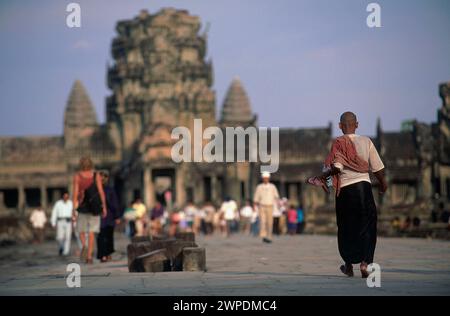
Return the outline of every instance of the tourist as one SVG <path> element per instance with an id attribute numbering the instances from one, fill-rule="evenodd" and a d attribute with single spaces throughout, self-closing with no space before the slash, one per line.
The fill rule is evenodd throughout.
<path id="1" fill-rule="evenodd" d="M 130 203 L 128 207 L 125 208 L 124 212 L 123 217 L 125 224 L 125 235 L 130 239 L 135 236 L 136 232 L 135 219 L 136 221 L 136 211 L 133 207 L 134 203 Z"/>
<path id="2" fill-rule="evenodd" d="M 257 208 L 253 208 L 252 207 L 253 211 L 251 218 L 251 232 L 252 236 L 256 236 L 255 237 L 259 235 L 259 218 L 258 214 L 259 212 Z"/>
<path id="3" fill-rule="evenodd" d="M 401 230 L 401 222 L 399 217 L 397 216 L 391 221 L 391 225 L 394 232 L 397 233 Z"/>
<path id="4" fill-rule="evenodd" d="M 209 201 L 207 201 L 204 206 L 203 209 L 205 213 L 205 219 L 204 217 L 205 227 L 205 234 L 208 235 L 213 234 L 214 230 L 214 222 L 216 211 L 216 210 L 213 204 Z"/>
<path id="5" fill-rule="evenodd" d="M 199 207 L 198 216 L 198 233 L 202 232 L 205 236 L 207 234 L 206 229 L 206 221 L 205 223 L 206 216 L 206 212 L 204 206 L 204 204 L 200 209 Z"/>
<path id="6" fill-rule="evenodd" d="M 372 189 L 369 172 L 373 173 L 380 184 L 379 189 L 380 195 L 387 191 L 387 185 L 384 175 L 384 166 L 372 141 L 367 137 L 356 135 L 355 131 L 358 127 L 356 115 L 351 112 L 346 112 L 340 116 L 339 126 L 344 135 L 335 139 L 330 152 L 325 161 L 325 166 L 330 170 L 323 173 L 320 178 L 323 184 L 324 190 L 328 190 L 326 183 L 328 177 L 332 176 L 332 182 L 336 193 L 336 209 L 338 232 L 338 250 L 345 264 L 340 267 L 342 272 L 348 276 L 353 276 L 353 264 L 359 263 L 362 277 L 367 278 L 369 274 L 366 267 L 373 262 L 377 236 L 377 212 L 375 203 L 372 193 Z"/>
<path id="7" fill-rule="evenodd" d="M 175 209 L 174 209 L 170 215 L 169 234 L 170 237 L 174 237 L 176 234 L 177 233 L 181 218 L 180 215 L 179 210 Z"/>
<path id="8" fill-rule="evenodd" d="M 144 236 L 145 234 L 145 229 L 147 222 L 147 209 L 145 205 L 140 197 L 137 197 L 132 205 L 132 207 L 135 211 L 135 228 L 136 232 L 135 235 L 138 236 Z"/>
<path id="9" fill-rule="evenodd" d="M 233 231 L 233 226 L 236 219 L 238 215 L 237 213 L 238 209 L 237 203 L 229 197 L 228 198 L 227 196 L 222 204 L 220 209 L 223 214 L 223 219 L 225 220 L 226 224 L 225 236 L 229 237 Z"/>
<path id="10" fill-rule="evenodd" d="M 41 244 L 44 240 L 45 229 L 45 225 L 47 222 L 47 217 L 44 210 L 40 204 L 36 209 L 33 210 L 30 216 L 30 220 L 33 230 L 34 238 L 33 243 Z"/>
<path id="11" fill-rule="evenodd" d="M 297 228 L 296 233 L 298 234 L 302 234 L 304 230 L 305 224 L 305 220 L 304 209 L 302 204 L 301 203 L 297 209 Z"/>
<path id="12" fill-rule="evenodd" d="M 150 232 L 152 236 L 156 236 L 162 234 L 162 221 L 164 217 L 164 208 L 161 202 L 157 201 L 155 205 L 151 211 L 150 219 L 151 221 L 151 230 Z"/>
<path id="13" fill-rule="evenodd" d="M 62 199 L 57 201 L 54 206 L 52 211 L 51 218 L 51 223 L 52 227 L 56 228 L 56 239 L 58 243 L 59 255 L 69 256 L 70 252 L 72 229 L 72 220 L 73 204 L 67 191 L 64 191 L 62 197 Z"/>
<path id="14" fill-rule="evenodd" d="M 73 202 L 75 211 L 73 215 L 73 220 L 77 222 L 77 226 L 82 244 L 81 258 L 88 264 L 92 264 L 95 239 L 95 234 L 100 233 L 100 217 L 107 217 L 107 211 L 106 200 L 101 177 L 98 173 L 94 171 L 94 166 L 92 160 L 88 157 L 81 157 L 79 165 L 80 170 L 73 176 L 73 187 L 74 191 Z M 86 233 L 88 239 L 86 241 Z"/>
<path id="15" fill-rule="evenodd" d="M 186 226 L 186 231 L 191 232 L 195 231 L 194 230 L 194 220 L 198 215 L 198 210 L 197 208 L 192 201 L 189 201 L 184 209 L 184 213 L 187 227 Z M 195 227 L 196 229 L 198 228 L 196 227 Z"/>
<path id="16" fill-rule="evenodd" d="M 405 232 L 410 230 L 412 222 L 412 220 L 410 216 L 407 216 L 404 221 L 402 226 L 402 230 Z"/>
<path id="17" fill-rule="evenodd" d="M 114 233 L 115 225 L 120 223 L 120 214 L 117 195 L 116 194 L 113 187 L 108 185 L 109 179 L 109 175 L 107 171 L 101 171 L 100 173 L 104 190 L 106 201 L 107 214 L 106 217 L 101 218 L 101 222 L 100 231 L 97 237 L 97 258 L 102 262 L 112 261 L 111 255 L 114 251 Z"/>
<path id="18" fill-rule="evenodd" d="M 254 200 L 255 208 L 257 207 L 259 211 L 260 227 L 260 236 L 263 242 L 267 243 L 271 243 L 272 234 L 273 228 L 273 213 L 274 207 L 278 202 L 279 196 L 278 191 L 275 185 L 269 182 L 270 178 L 270 172 L 262 172 L 262 183 L 258 184 L 254 196 Z"/>
<path id="19" fill-rule="evenodd" d="M 243 206 L 240 210 L 240 218 L 241 230 L 244 234 L 249 235 L 250 235 L 251 229 L 251 224 L 253 213 L 253 209 L 252 205 L 251 200 L 247 200 L 245 206 Z"/>
<path id="20" fill-rule="evenodd" d="M 159 233 L 163 234 L 163 233 L 168 231 L 168 229 L 170 218 L 170 213 L 167 207 L 167 204 L 166 207 L 162 208 L 164 209 L 163 216 L 162 216 L 160 221 L 161 223 L 161 232 Z M 171 209 L 173 208 L 172 206 Z"/>
<path id="21" fill-rule="evenodd" d="M 280 208 L 280 203 L 275 203 L 273 209 L 272 218 L 273 216 L 273 223 L 272 232 L 273 234 L 278 236 L 281 232 L 280 227 L 280 219 L 282 215 L 282 212 Z"/>
<path id="22" fill-rule="evenodd" d="M 178 231 L 179 227 L 179 220 L 180 222 L 179 212 L 176 208 L 172 208 L 172 210 L 169 215 L 168 231 L 168 235 L 171 237 L 174 237 Z"/>
<path id="23" fill-rule="evenodd" d="M 179 210 L 178 213 L 178 227 L 180 232 L 185 232 L 189 230 L 188 222 L 186 216 L 185 211 L 183 210 Z"/>
<path id="24" fill-rule="evenodd" d="M 291 205 L 287 213 L 288 225 L 288 233 L 291 235 L 295 235 L 297 231 L 298 218 L 298 214 L 296 209 L 295 209 L 294 205 Z"/>
<path id="25" fill-rule="evenodd" d="M 196 211 L 194 216 L 193 227 L 193 231 L 196 235 L 200 234 L 200 232 L 204 226 L 204 219 L 206 214 L 205 213 L 203 209 L 204 208 L 196 208 Z"/>
<path id="26" fill-rule="evenodd" d="M 163 195 L 165 204 L 165 210 L 170 213 L 172 211 L 173 205 L 172 197 L 172 193 L 170 189 L 167 189 L 164 193 Z"/>
<path id="27" fill-rule="evenodd" d="M 213 232 L 216 233 L 216 232 L 222 234 L 222 226 L 223 214 L 219 208 L 214 214 L 213 221 L 213 228 L 214 226 Z"/>

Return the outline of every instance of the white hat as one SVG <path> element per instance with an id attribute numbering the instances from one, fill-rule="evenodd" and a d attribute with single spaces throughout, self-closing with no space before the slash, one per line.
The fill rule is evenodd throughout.
<path id="1" fill-rule="evenodd" d="M 262 178 L 270 178 L 271 174 L 270 176 L 270 172 L 266 171 L 262 172 Z"/>

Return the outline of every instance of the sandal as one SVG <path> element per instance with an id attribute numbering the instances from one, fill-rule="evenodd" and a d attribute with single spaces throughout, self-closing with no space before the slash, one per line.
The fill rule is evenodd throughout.
<path id="1" fill-rule="evenodd" d="M 368 278 L 369 274 L 369 272 L 367 270 L 367 264 L 365 263 L 361 263 L 360 265 L 361 277 L 364 278 Z"/>
<path id="2" fill-rule="evenodd" d="M 87 258 L 86 260 L 86 264 L 93 264 L 93 258 Z"/>
<path id="3" fill-rule="evenodd" d="M 353 277 L 354 276 L 353 267 L 354 266 L 350 265 L 344 264 L 346 265 L 341 265 L 340 268 L 341 272 L 349 277 Z"/>

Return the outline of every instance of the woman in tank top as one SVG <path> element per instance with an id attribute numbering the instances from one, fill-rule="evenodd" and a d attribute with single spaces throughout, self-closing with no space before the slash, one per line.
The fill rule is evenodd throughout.
<path id="1" fill-rule="evenodd" d="M 82 245 L 81 258 L 83 260 L 87 263 L 93 263 L 93 251 L 95 238 L 95 234 L 100 232 L 100 216 L 89 213 L 84 213 L 78 212 L 78 208 L 83 201 L 85 192 L 94 182 L 94 173 L 95 175 L 95 181 L 102 203 L 102 217 L 106 217 L 107 211 L 106 207 L 105 196 L 101 179 L 101 176 L 95 173 L 92 160 L 88 157 L 82 157 L 80 160 L 80 170 L 74 175 L 73 182 L 73 187 L 74 193 L 73 197 L 74 211 L 74 216 L 73 220 L 77 222 L 77 229 L 79 233 Z M 88 234 L 87 248 L 86 246 L 86 234 Z"/>

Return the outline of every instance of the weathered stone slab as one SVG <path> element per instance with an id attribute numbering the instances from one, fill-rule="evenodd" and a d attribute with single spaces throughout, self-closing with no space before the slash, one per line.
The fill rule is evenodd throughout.
<path id="1" fill-rule="evenodd" d="M 206 271 L 206 253 L 205 248 L 193 247 L 184 247 L 182 253 L 183 267 L 183 271 Z"/>
<path id="2" fill-rule="evenodd" d="M 132 243 L 146 242 L 150 241 L 161 240 L 172 240 L 177 238 L 173 237 L 171 238 L 166 235 L 155 235 L 153 236 L 136 236 L 132 237 Z M 178 238 L 184 240 L 186 239 L 180 238 Z"/>
<path id="3" fill-rule="evenodd" d="M 130 267 L 129 272 L 156 272 L 171 271 L 171 265 L 170 260 L 167 255 L 165 249 L 160 249 L 138 256 L 134 259 Z"/>
<path id="4" fill-rule="evenodd" d="M 128 262 L 129 271 L 133 270 L 133 263 L 136 258 L 143 255 L 159 249 L 165 249 L 167 256 L 171 262 L 172 266 L 172 270 L 178 271 L 182 271 L 182 252 L 183 248 L 188 247 L 197 247 L 196 242 L 178 240 L 172 239 L 174 240 L 165 240 L 161 241 L 159 240 L 138 242 L 129 244 L 127 248 Z"/>

